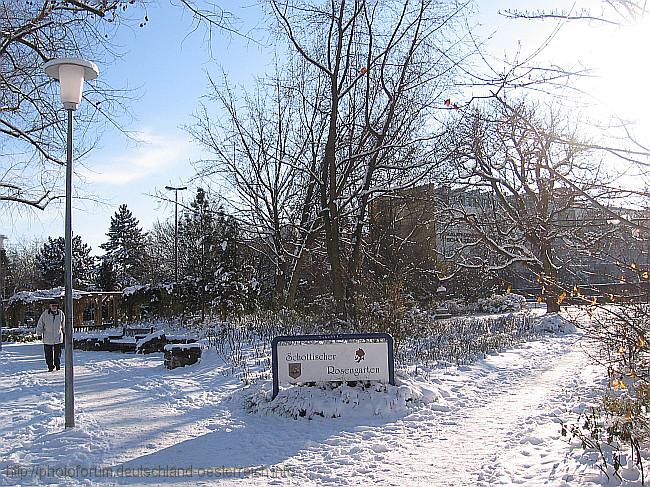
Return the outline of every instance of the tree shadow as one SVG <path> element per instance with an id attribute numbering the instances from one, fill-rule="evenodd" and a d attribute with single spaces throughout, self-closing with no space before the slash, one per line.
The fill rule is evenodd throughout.
<path id="1" fill-rule="evenodd" d="M 297 420 L 274 416 L 261 416 L 234 411 L 235 416 L 231 424 L 214 431 L 177 443 L 161 450 L 138 457 L 110 467 L 120 484 L 136 481 L 140 484 L 183 483 L 190 481 L 251 479 L 255 478 L 276 479 L 288 479 L 292 477 L 291 466 L 282 463 L 302 452 L 318 451 L 323 444 L 334 445 L 343 441 L 341 436 L 372 428 L 385 426 L 389 423 L 402 419 L 403 415 L 380 416 L 370 417 L 301 419 Z"/>

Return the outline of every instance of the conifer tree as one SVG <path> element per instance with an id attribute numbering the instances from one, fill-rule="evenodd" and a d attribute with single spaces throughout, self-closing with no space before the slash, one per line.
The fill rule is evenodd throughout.
<path id="1" fill-rule="evenodd" d="M 12 263 L 9 259 L 5 247 L 0 248 L 0 299 L 3 299 L 13 294 L 15 286 L 13 275 L 13 268 Z"/>
<path id="2" fill-rule="evenodd" d="M 99 290 L 106 291 L 113 291 L 117 289 L 116 275 L 110 261 L 110 259 L 106 258 L 100 258 L 100 261 L 97 267 L 96 276 L 96 284 Z"/>
<path id="3" fill-rule="evenodd" d="M 107 252 L 102 258 L 102 274 L 105 278 L 101 285 L 107 285 L 113 281 L 115 287 L 120 289 L 140 283 L 146 271 L 146 234 L 139 226 L 139 222 L 128 209 L 126 204 L 122 204 L 112 218 L 107 236 L 109 241 L 99 246 Z M 112 271 L 113 277 L 107 278 Z"/>
<path id="4" fill-rule="evenodd" d="M 198 188 L 196 195 L 187 212 L 183 215 L 179 227 L 179 251 L 182 257 L 181 267 L 184 299 L 190 307 L 201 311 L 203 318 L 209 306 L 218 310 L 221 315 L 231 314 L 242 308 L 243 304 L 253 300 L 249 281 L 243 277 L 242 266 L 238 253 L 239 230 L 234 219 L 226 214 L 223 209 L 211 201 L 208 194 L 202 188 Z"/>
<path id="5" fill-rule="evenodd" d="M 45 288 L 50 288 L 64 286 L 65 272 L 65 241 L 64 237 L 59 237 L 55 239 L 49 238 L 43 245 L 39 251 L 36 258 L 36 265 L 39 275 L 39 286 Z M 90 283 L 93 275 L 94 262 L 95 258 L 90 255 L 91 248 L 87 244 L 83 243 L 80 236 L 74 236 L 72 240 L 72 260 L 73 288 L 85 290 Z"/>
<path id="6" fill-rule="evenodd" d="M 10 289 L 14 292 L 24 290 L 34 290 L 39 287 L 40 275 L 37 266 L 37 257 L 43 244 L 42 241 L 35 240 L 33 241 L 22 241 L 5 249 L 7 254 L 10 265 L 12 281 L 6 283 L 8 289 Z"/>
<path id="7" fill-rule="evenodd" d="M 214 209 L 206 193 L 202 188 L 198 188 L 189 210 L 184 214 L 179 223 L 179 251 L 183 259 L 181 270 L 184 298 L 189 306 L 196 309 L 200 309 L 204 318 L 206 307 L 211 297 L 208 292 L 216 267 L 213 250 L 216 243 Z"/>
<path id="8" fill-rule="evenodd" d="M 147 273 L 148 281 L 161 284 L 168 284 L 175 281 L 175 260 L 174 253 L 175 231 L 173 218 L 165 221 L 156 221 L 148 233 L 148 237 L 146 242 L 149 259 L 149 267 Z"/>
<path id="9" fill-rule="evenodd" d="M 219 312 L 223 317 L 233 314 L 239 314 L 252 306 L 257 296 L 257 290 L 252 287 L 252 283 L 246 274 L 239 247 L 239 227 L 235 219 L 226 215 L 221 210 L 217 219 L 217 237 L 216 256 L 218 263 L 211 289 L 216 298 Z"/>

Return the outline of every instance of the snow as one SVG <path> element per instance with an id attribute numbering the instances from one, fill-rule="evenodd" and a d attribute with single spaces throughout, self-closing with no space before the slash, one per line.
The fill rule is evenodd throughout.
<path id="1" fill-rule="evenodd" d="M 189 343 L 187 344 L 168 344 L 164 346 L 164 351 L 179 350 L 200 349 L 202 348 L 200 344 L 198 343 Z"/>
<path id="2" fill-rule="evenodd" d="M 399 413 L 406 413 L 411 409 L 437 402 L 435 408 L 439 410 L 446 407 L 443 393 L 435 387 L 423 380 L 418 380 L 405 375 L 396 379 L 396 385 L 361 382 L 352 387 L 345 384 L 322 383 L 315 387 L 295 387 L 281 390 L 275 400 L 271 400 L 272 394 L 270 384 L 266 383 L 246 391 L 239 400 L 244 409 L 256 414 L 285 416 L 296 419 L 301 418 L 312 419 L 317 416 L 327 418 L 336 418 L 344 416 L 367 417 L 375 415 L 384 416 Z"/>
<path id="3" fill-rule="evenodd" d="M 169 340 L 178 341 L 195 339 L 195 337 L 189 334 L 166 334 L 165 332 L 165 337 Z"/>
<path id="4" fill-rule="evenodd" d="M 22 291 L 18 292 L 9 298 L 6 305 L 10 305 L 16 302 L 31 303 L 46 301 L 53 299 L 63 299 L 65 295 L 65 289 L 60 287 L 50 289 L 31 291 Z M 73 299 L 78 299 L 83 295 L 91 294 L 90 293 L 78 290 L 73 290 Z"/>
<path id="5" fill-rule="evenodd" d="M 126 287 L 122 290 L 122 293 L 125 297 L 145 292 L 152 290 L 162 290 L 169 294 L 173 293 L 173 284 L 146 284 L 142 285 L 139 284 Z"/>
<path id="6" fill-rule="evenodd" d="M 111 339 L 112 344 L 113 343 L 120 344 L 132 344 L 136 345 L 137 341 L 135 337 L 123 337 L 121 338 L 115 338 Z"/>
<path id="7" fill-rule="evenodd" d="M 552 333 L 574 333 L 578 331 L 575 325 L 565 317 L 556 313 L 555 313 L 544 316 L 543 319 L 540 319 L 533 325 L 536 332 L 541 333 L 545 332 Z"/>
<path id="8" fill-rule="evenodd" d="M 149 289 L 149 285 L 131 285 L 133 286 L 129 286 L 125 287 L 122 291 L 123 296 L 129 296 L 143 291 L 147 291 Z"/>
<path id="9" fill-rule="evenodd" d="M 138 340 L 136 344 L 137 348 L 140 348 L 145 344 L 155 339 L 161 338 L 165 336 L 165 334 L 164 330 L 158 330 L 148 334 L 146 336 Z"/>
<path id="10" fill-rule="evenodd" d="M 430 485 L 463 486 L 520 485 L 589 486 L 614 485 L 594 465 L 598 458 L 560 435 L 561 423 L 573 421 L 594 402 L 607 375 L 587 358 L 580 333 L 571 331 L 562 317 L 554 315 L 538 320 L 539 329 L 552 330 L 539 338 L 466 365 L 442 368 L 419 366 L 397 368 L 397 385 L 363 384 L 287 388 L 271 403 L 268 377 L 246 388 L 217 351 L 208 348 L 197 365 L 170 370 L 164 368 L 162 354 L 139 355 L 104 352 L 75 352 L 76 428 L 63 428 L 64 372 L 46 373 L 41 343 L 4 343 L 0 358 L 0 389 L 3 395 L 0 411 L 0 485 L 200 485 Z M 641 485 L 636 470 L 626 467 L 622 485 Z"/>

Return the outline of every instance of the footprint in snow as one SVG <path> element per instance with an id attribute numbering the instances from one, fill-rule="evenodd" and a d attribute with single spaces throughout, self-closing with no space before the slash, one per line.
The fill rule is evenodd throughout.
<path id="1" fill-rule="evenodd" d="M 389 451 L 389 448 L 382 444 L 377 444 L 370 446 L 370 449 L 376 453 L 384 453 Z"/>
<path id="2" fill-rule="evenodd" d="M 544 442 L 541 438 L 532 436 L 526 436 L 520 440 L 520 443 L 529 443 L 535 445 L 539 445 Z"/>

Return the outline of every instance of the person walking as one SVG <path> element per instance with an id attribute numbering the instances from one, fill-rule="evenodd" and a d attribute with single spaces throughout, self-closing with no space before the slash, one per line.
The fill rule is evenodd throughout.
<path id="1" fill-rule="evenodd" d="M 61 365 L 61 351 L 63 343 L 64 317 L 63 313 L 59 308 L 59 304 L 57 300 L 51 300 L 48 307 L 41 315 L 38 321 L 36 329 L 36 334 L 42 336 L 42 341 L 44 345 L 44 353 L 49 372 L 52 372 L 55 368 L 60 371 Z"/>

